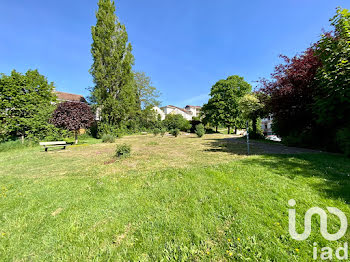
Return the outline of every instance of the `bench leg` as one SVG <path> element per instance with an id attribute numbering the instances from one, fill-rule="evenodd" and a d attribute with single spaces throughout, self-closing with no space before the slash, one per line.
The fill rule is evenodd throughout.
<path id="1" fill-rule="evenodd" d="M 66 146 L 64 146 L 63 148 L 65 151 L 66 147 Z"/>
<path id="2" fill-rule="evenodd" d="M 48 150 L 47 146 L 46 148 L 45 146 L 45 152 L 49 151 Z"/>

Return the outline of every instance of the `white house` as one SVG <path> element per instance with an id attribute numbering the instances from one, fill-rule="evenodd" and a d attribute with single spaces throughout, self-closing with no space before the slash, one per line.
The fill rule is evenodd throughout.
<path id="1" fill-rule="evenodd" d="M 272 127 L 272 119 L 273 121 L 272 115 L 269 115 L 268 117 L 261 119 L 261 125 L 263 132 L 264 135 L 266 136 L 271 135 L 273 134 Z"/>
<path id="2" fill-rule="evenodd" d="M 188 105 L 184 108 L 177 107 L 172 105 L 168 105 L 160 108 L 158 107 L 154 107 L 153 110 L 157 112 L 161 117 L 162 120 L 164 120 L 166 115 L 171 114 L 177 114 L 182 115 L 185 119 L 190 120 L 192 120 L 193 117 L 197 117 L 200 115 L 200 111 L 201 107 L 199 106 L 192 106 Z"/>

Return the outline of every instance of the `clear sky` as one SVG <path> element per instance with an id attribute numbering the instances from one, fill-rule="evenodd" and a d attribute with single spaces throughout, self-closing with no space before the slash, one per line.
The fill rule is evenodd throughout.
<path id="1" fill-rule="evenodd" d="M 323 28 L 329 30 L 329 20 L 335 13 L 335 7 L 350 8 L 350 0 L 253 0 L 249 1 L 221 0 L 117 0 L 116 4 L 118 17 L 126 25 L 135 58 L 135 69 L 144 71 L 150 76 L 154 84 L 162 93 L 162 105 L 171 104 L 181 106 L 188 104 L 199 105 L 207 101 L 211 86 L 218 80 L 236 74 L 241 75 L 254 86 L 259 78 L 269 76 L 276 64 L 280 62 L 279 54 L 293 55 L 304 50 L 319 38 Z M 88 72 L 92 62 L 90 51 L 91 39 L 90 29 L 95 23 L 96 0 L 0 0 L 0 72 L 7 74 L 13 69 L 23 72 L 29 69 L 36 69 L 55 83 L 57 90 L 85 95 L 89 94 L 87 87 L 92 86 L 92 79 Z"/>

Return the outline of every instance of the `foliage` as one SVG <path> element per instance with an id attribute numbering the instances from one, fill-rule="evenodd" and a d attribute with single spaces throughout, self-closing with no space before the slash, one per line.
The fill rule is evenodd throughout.
<path id="1" fill-rule="evenodd" d="M 264 107 L 263 103 L 259 100 L 258 95 L 253 93 L 254 94 L 247 94 L 240 99 L 239 104 L 239 109 L 241 112 L 242 116 L 246 121 L 251 120 L 253 129 L 251 134 L 251 138 L 254 138 L 254 136 L 258 136 L 257 126 L 258 118 L 262 116 L 264 112 L 264 110 L 263 112 Z"/>
<path id="2" fill-rule="evenodd" d="M 180 130 L 177 128 L 173 128 L 175 129 L 172 129 L 168 132 L 175 137 L 178 137 L 179 133 L 180 135 Z"/>
<path id="3" fill-rule="evenodd" d="M 262 82 L 264 86 L 263 92 L 267 95 L 268 99 L 265 101 L 269 112 L 273 114 L 273 127 L 276 134 L 282 137 L 287 136 L 297 131 L 301 132 L 303 130 L 311 132 L 315 124 L 313 120 L 312 107 L 316 88 L 314 79 L 317 71 L 321 65 L 319 60 L 315 55 L 314 48 L 308 48 L 303 54 L 290 58 L 283 56 L 282 57 L 286 63 L 276 66 L 275 71 L 272 75 L 272 81 L 264 81 Z"/>
<path id="4" fill-rule="evenodd" d="M 156 136 L 160 134 L 161 130 L 159 128 L 155 128 L 151 131 L 153 131 L 154 136 Z"/>
<path id="5" fill-rule="evenodd" d="M 134 62 L 134 58 L 131 52 L 132 48 L 130 43 L 128 43 L 128 35 L 126 31 L 125 26 L 121 24 L 115 14 L 115 4 L 110 0 L 99 0 L 98 5 L 99 7 L 96 16 L 97 21 L 95 26 L 91 29 L 93 41 L 91 51 L 93 59 L 93 64 L 89 72 L 93 75 L 94 86 L 91 90 L 91 101 L 97 105 L 101 113 L 101 121 L 106 124 L 120 126 L 123 122 L 135 117 L 139 111 L 137 103 L 136 90 L 133 77 L 132 66 Z"/>
<path id="6" fill-rule="evenodd" d="M 66 129 L 70 131 L 74 131 L 76 140 L 75 143 L 77 144 L 78 140 L 77 139 L 79 129 L 84 129 L 88 128 L 93 124 L 94 120 L 94 116 L 90 108 L 87 104 L 78 102 L 70 102 L 66 101 L 68 102 L 63 102 L 58 105 L 54 112 L 50 121 L 53 124 L 57 127 Z"/>
<path id="7" fill-rule="evenodd" d="M 317 44 L 316 53 L 322 63 L 322 67 L 318 70 L 317 77 L 318 90 L 315 96 L 314 112 L 318 124 L 325 128 L 329 136 L 336 136 L 335 131 L 341 129 L 346 128 L 350 126 L 350 85 L 349 87 L 350 79 L 350 10 L 338 8 L 337 13 L 331 20 L 331 24 L 334 28 L 334 33 L 325 33 Z"/>
<path id="8" fill-rule="evenodd" d="M 127 144 L 123 143 L 125 144 L 118 144 L 116 147 L 116 154 L 115 152 L 116 157 L 120 158 L 124 158 L 130 156 L 131 152 L 131 145 Z"/>
<path id="9" fill-rule="evenodd" d="M 196 127 L 195 132 L 198 137 L 202 137 L 205 133 L 205 129 L 203 124 L 198 124 Z"/>
<path id="10" fill-rule="evenodd" d="M 336 140 L 337 146 L 341 151 L 345 153 L 346 156 L 350 157 L 350 128 L 345 128 L 338 130 L 336 134 Z"/>
<path id="11" fill-rule="evenodd" d="M 114 143 L 115 141 L 115 137 L 113 135 L 109 134 L 105 134 L 103 135 L 102 136 L 102 142 L 105 143 Z"/>
<path id="12" fill-rule="evenodd" d="M 54 108 L 53 102 L 57 101 L 54 92 L 54 83 L 48 83 L 47 79 L 36 70 L 28 70 L 25 75 L 12 70 L 10 77 L 3 74 L 0 75 L 0 124 L 1 128 L 0 133 L 0 141 L 6 140 L 12 137 L 22 136 L 22 138 L 29 135 L 33 136 L 38 135 L 47 129 L 47 123 Z"/>
<path id="13" fill-rule="evenodd" d="M 166 129 L 165 128 L 161 128 L 160 131 L 161 136 L 164 137 L 165 133 L 166 133 Z"/>
<path id="14" fill-rule="evenodd" d="M 158 101 L 160 94 L 158 90 L 153 86 L 152 85 L 150 77 L 146 76 L 147 75 L 143 72 L 135 72 L 134 75 L 134 79 L 136 87 L 137 93 L 137 97 L 139 101 L 139 107 L 143 110 L 150 107 L 159 106 L 160 102 Z"/>
<path id="15" fill-rule="evenodd" d="M 193 133 L 195 133 L 196 129 L 196 126 L 200 124 L 201 124 L 201 122 L 198 118 L 196 119 L 193 118 L 193 119 L 188 122 L 191 124 L 190 132 Z"/>
<path id="16" fill-rule="evenodd" d="M 226 126 L 230 131 L 230 127 L 238 125 L 240 116 L 239 106 L 239 102 L 240 98 L 251 91 L 251 85 L 244 80 L 244 78 L 237 75 L 232 75 L 234 76 L 230 76 L 225 80 L 220 80 L 212 87 L 208 103 L 204 105 L 202 109 L 202 113 L 204 116 L 204 123 L 210 123 L 217 127 L 221 123 Z"/>
<path id="17" fill-rule="evenodd" d="M 191 127 L 191 125 L 188 120 L 185 119 L 182 115 L 176 114 L 168 114 L 163 121 L 163 124 L 165 128 L 169 131 L 174 129 L 178 129 L 182 131 L 186 131 L 190 129 Z"/>

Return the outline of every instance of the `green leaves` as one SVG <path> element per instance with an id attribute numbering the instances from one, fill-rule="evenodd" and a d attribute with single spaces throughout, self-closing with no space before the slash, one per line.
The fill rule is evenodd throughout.
<path id="1" fill-rule="evenodd" d="M 244 78 L 237 75 L 232 75 L 234 76 L 230 76 L 225 80 L 220 80 L 212 87 L 210 95 L 211 97 L 208 102 L 208 103 L 203 106 L 202 111 L 205 116 L 204 122 L 208 122 L 213 124 L 217 126 L 219 124 L 223 124 L 228 127 L 237 124 L 240 116 L 239 105 L 240 98 L 251 91 L 251 85 L 244 80 Z"/>
<path id="2" fill-rule="evenodd" d="M 95 85 L 91 90 L 91 99 L 101 110 L 101 121 L 113 125 L 117 125 L 135 115 L 138 110 L 136 100 L 136 92 L 133 80 L 132 66 L 134 62 L 134 58 L 131 52 L 132 48 L 130 43 L 128 43 L 128 35 L 126 31 L 125 26 L 121 24 L 115 14 L 115 4 L 109 0 L 99 0 L 98 4 L 99 8 L 96 14 L 97 21 L 95 26 L 91 29 L 93 41 L 91 51 L 94 61 L 90 71 L 93 77 Z"/>
<path id="3" fill-rule="evenodd" d="M 13 70 L 9 76 L 2 74 L 0 78 L 0 124 L 1 128 L 0 133 L 0 139 L 5 137 L 22 135 L 23 136 L 30 134 L 38 134 L 43 130 L 47 129 L 47 122 L 54 108 L 53 104 L 56 100 L 55 94 L 53 93 L 54 87 L 53 83 L 48 83 L 47 79 L 36 70 L 28 70 L 25 75 L 24 75 Z"/>

